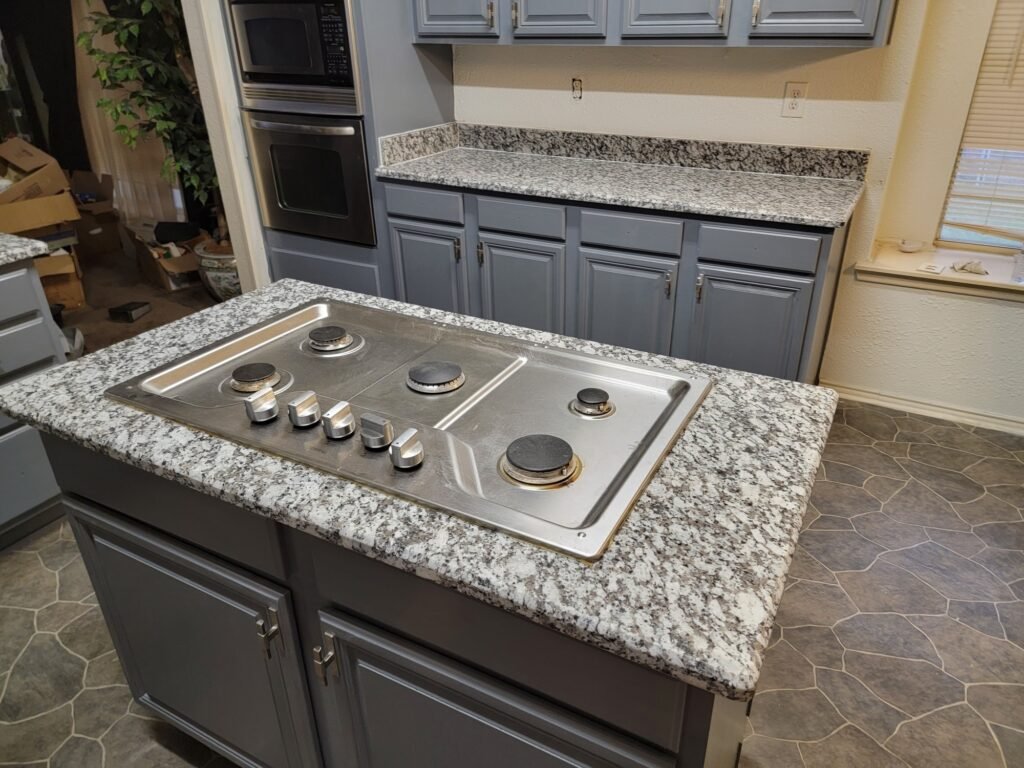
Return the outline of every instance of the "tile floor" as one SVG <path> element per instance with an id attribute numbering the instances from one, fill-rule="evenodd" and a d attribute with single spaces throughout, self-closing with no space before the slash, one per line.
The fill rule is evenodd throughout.
<path id="1" fill-rule="evenodd" d="M 840 407 L 815 488 L 751 714 L 741 764 L 745 768 L 1024 767 L 1024 438 L 844 402 Z M 67 525 L 55 524 L 0 554 L 0 765 L 63 768 L 228 766 L 205 748 L 133 705 Z"/>

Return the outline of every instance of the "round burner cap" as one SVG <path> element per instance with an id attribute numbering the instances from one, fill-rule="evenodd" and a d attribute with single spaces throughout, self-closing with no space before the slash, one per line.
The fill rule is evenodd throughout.
<path id="1" fill-rule="evenodd" d="M 576 396 L 577 401 L 582 404 L 593 406 L 605 405 L 609 399 L 609 395 L 607 391 L 597 388 L 586 388 L 579 391 Z"/>
<path id="2" fill-rule="evenodd" d="M 507 460 L 511 466 L 525 472 L 540 474 L 557 472 L 567 467 L 572 463 L 574 456 L 571 445 L 560 438 L 549 435 L 539 434 L 518 438 L 509 445 L 506 451 Z"/>
<path id="3" fill-rule="evenodd" d="M 260 382 L 273 377 L 276 373 L 276 368 L 273 364 L 256 362 L 258 363 L 249 363 L 236 368 L 232 373 L 232 379 L 238 383 L 247 384 Z"/>
<path id="4" fill-rule="evenodd" d="M 409 369 L 407 383 L 410 388 L 418 392 L 429 394 L 434 394 L 452 391 L 462 386 L 466 379 L 461 367 L 455 363 L 444 361 L 428 361 L 416 365 Z"/>
<path id="5" fill-rule="evenodd" d="M 340 326 L 334 325 L 329 325 L 312 329 L 308 335 L 309 340 L 315 343 L 330 345 L 337 344 L 345 340 L 348 335 L 346 329 Z"/>

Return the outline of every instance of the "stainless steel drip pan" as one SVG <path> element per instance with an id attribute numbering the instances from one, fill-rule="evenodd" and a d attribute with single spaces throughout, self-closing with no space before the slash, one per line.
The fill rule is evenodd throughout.
<path id="1" fill-rule="evenodd" d="M 585 559 L 598 558 L 709 389 L 710 381 L 572 352 L 337 301 L 320 300 L 302 306 L 107 390 L 107 396 L 240 443 L 279 455 Z M 409 427 L 417 427 L 427 456 L 419 470 L 397 471 L 384 453 L 365 450 L 359 437 L 329 442 L 320 429 L 294 429 L 283 412 L 289 390 L 314 390 L 324 411 L 343 399 L 350 402 L 356 418 L 369 411 L 391 418 L 397 434 Z M 570 443 L 582 467 L 574 480 L 550 488 L 522 487 L 498 468 L 507 445 L 517 438 L 531 434 L 552 434 Z M 237 366 L 257 362 L 273 363 L 282 377 L 276 387 L 283 414 L 268 424 L 253 425 L 247 418 L 241 397 L 226 384 Z M 462 366 L 467 381 L 459 389 L 441 394 L 421 394 L 406 386 L 407 370 L 419 362 L 447 359 Z M 335 356 L 318 354 L 305 343 L 309 330 L 320 325 L 341 325 L 364 342 L 350 354 Z M 583 416 L 570 407 L 576 393 L 589 386 L 607 390 L 615 411 L 600 420 Z"/>

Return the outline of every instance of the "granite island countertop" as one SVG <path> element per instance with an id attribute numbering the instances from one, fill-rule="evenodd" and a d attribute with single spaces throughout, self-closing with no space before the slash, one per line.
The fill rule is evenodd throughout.
<path id="1" fill-rule="evenodd" d="M 37 256 L 46 254 L 49 250 L 47 245 L 40 241 L 9 234 L 0 233 L 0 267 Z"/>
<path id="2" fill-rule="evenodd" d="M 285 280 L 0 389 L 0 410 L 55 435 L 453 589 L 660 672 L 737 700 L 752 696 L 837 398 L 830 390 L 633 351 L 290 280 Z M 708 377 L 714 387 L 599 561 L 589 564 L 320 471 L 240 445 L 106 398 L 103 390 L 303 303 L 323 296 L 601 356 Z"/>
<path id="3" fill-rule="evenodd" d="M 848 223 L 862 193 L 868 154 L 861 151 L 693 141 L 452 124 L 381 138 L 382 165 L 375 170 L 380 178 L 561 200 L 659 211 L 832 228 Z"/>

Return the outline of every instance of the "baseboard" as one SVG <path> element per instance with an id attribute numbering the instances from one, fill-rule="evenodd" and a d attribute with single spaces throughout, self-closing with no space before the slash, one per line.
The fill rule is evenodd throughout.
<path id="1" fill-rule="evenodd" d="M 819 385 L 833 389 L 844 399 L 887 407 L 912 413 L 924 415 L 956 422 L 1024 435 L 1024 419 L 1015 419 L 959 409 L 926 401 L 914 400 L 843 386 L 823 380 Z"/>
<path id="2" fill-rule="evenodd" d="M 60 503 L 61 496 L 57 496 L 19 515 L 0 526 L 0 551 L 8 547 L 37 530 L 62 517 L 63 513 L 63 508 Z"/>

